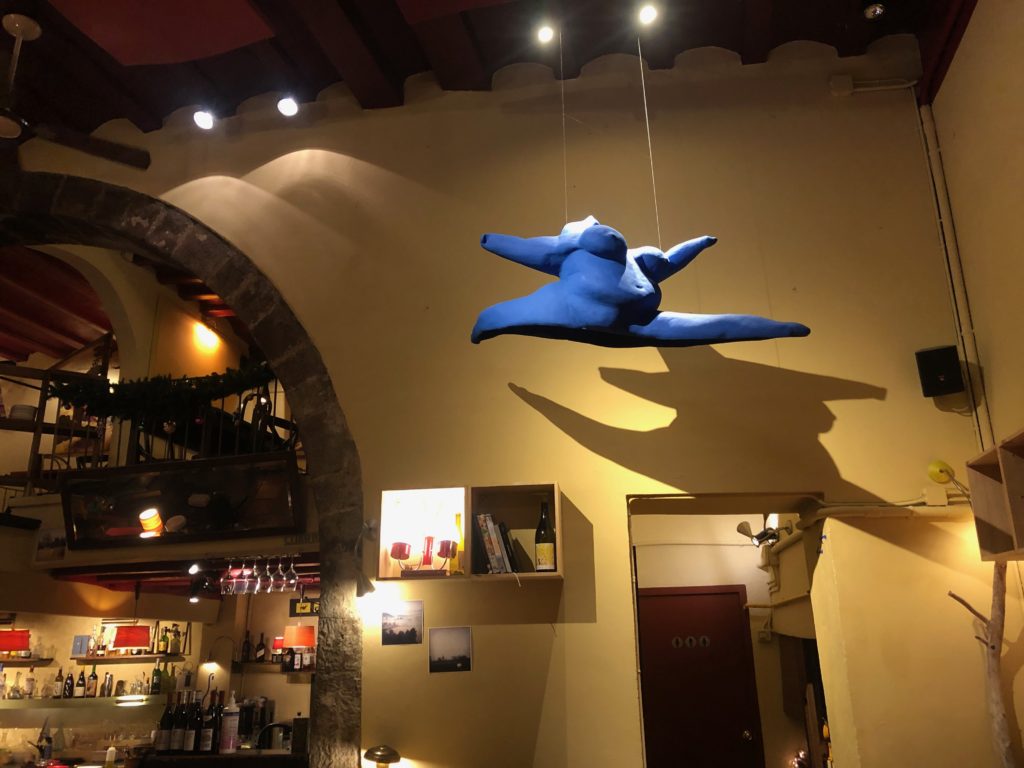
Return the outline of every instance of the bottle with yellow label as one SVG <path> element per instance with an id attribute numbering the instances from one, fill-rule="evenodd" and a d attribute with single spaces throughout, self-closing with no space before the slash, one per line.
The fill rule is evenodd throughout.
<path id="1" fill-rule="evenodd" d="M 546 501 L 541 503 L 541 513 L 535 536 L 535 571 L 540 572 L 553 572 L 557 569 L 556 556 L 556 534 L 554 526 L 549 517 L 549 506 Z"/>

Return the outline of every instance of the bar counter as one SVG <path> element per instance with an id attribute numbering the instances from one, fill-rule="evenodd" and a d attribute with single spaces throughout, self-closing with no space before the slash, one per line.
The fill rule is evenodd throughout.
<path id="1" fill-rule="evenodd" d="M 196 766 L 200 768 L 225 765 L 231 768 L 308 768 L 308 754 L 294 754 L 278 750 L 242 750 L 232 754 L 168 755 L 149 755 L 141 757 L 135 765 L 139 768 L 178 768 L 178 766 Z"/>

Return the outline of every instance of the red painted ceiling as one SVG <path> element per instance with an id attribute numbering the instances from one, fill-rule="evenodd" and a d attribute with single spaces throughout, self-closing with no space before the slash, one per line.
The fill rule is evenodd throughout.
<path id="1" fill-rule="evenodd" d="M 246 0 L 50 0 L 58 11 L 122 65 L 174 64 L 197 60 L 228 52 L 273 37 L 273 30 Z"/>

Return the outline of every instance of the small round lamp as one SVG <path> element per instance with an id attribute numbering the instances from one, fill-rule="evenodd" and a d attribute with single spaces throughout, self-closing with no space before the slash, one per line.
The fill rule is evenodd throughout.
<path id="1" fill-rule="evenodd" d="M 401 759 L 401 755 L 393 748 L 387 745 L 378 745 L 368 749 L 364 754 L 365 759 L 375 761 L 377 767 L 385 766 L 396 763 Z"/>

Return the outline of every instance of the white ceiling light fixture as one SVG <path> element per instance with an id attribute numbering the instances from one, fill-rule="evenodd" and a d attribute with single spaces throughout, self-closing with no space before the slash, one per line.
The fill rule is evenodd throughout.
<path id="1" fill-rule="evenodd" d="M 298 114 L 299 108 L 298 102 L 290 95 L 279 100 L 277 104 L 277 108 L 280 114 L 286 117 L 293 117 Z"/>
<path id="2" fill-rule="evenodd" d="M 658 16 L 658 10 L 654 5 L 646 4 L 639 9 L 638 18 L 641 24 L 648 26 L 656 20 Z"/>
<path id="3" fill-rule="evenodd" d="M 537 38 L 540 43 L 547 44 L 553 40 L 555 33 L 553 27 L 547 24 L 543 24 L 537 31 Z"/>
<path id="4" fill-rule="evenodd" d="M 212 129 L 215 123 L 215 119 L 213 113 L 207 110 L 198 110 L 193 114 L 193 119 L 196 125 L 203 130 L 208 130 Z"/>

